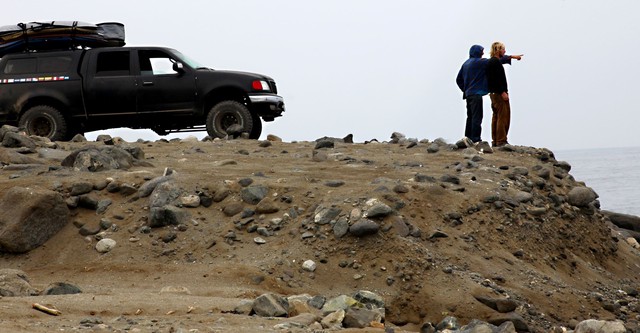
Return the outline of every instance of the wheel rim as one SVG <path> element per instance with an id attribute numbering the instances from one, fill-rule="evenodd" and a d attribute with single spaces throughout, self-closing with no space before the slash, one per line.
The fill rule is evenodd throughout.
<path id="1" fill-rule="evenodd" d="M 30 134 L 43 137 L 48 137 L 53 131 L 53 124 L 48 118 L 44 117 L 39 117 L 32 120 L 29 126 L 29 130 Z"/>
<path id="2" fill-rule="evenodd" d="M 230 113 L 224 113 L 219 119 L 219 123 L 218 121 L 219 127 L 220 129 L 226 132 L 226 129 L 235 124 L 239 124 L 242 125 L 238 118 L 234 114 Z"/>

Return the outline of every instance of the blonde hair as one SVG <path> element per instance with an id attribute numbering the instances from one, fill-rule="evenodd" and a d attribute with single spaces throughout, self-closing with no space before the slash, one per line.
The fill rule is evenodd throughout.
<path id="1" fill-rule="evenodd" d="M 499 42 L 495 42 L 491 45 L 490 56 L 493 57 L 494 57 L 498 55 L 501 50 L 505 49 L 505 45 L 503 43 Z"/>

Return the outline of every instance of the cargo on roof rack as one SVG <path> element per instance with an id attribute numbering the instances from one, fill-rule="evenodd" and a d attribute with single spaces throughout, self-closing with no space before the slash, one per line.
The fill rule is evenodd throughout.
<path id="1" fill-rule="evenodd" d="M 125 33 L 123 24 L 115 22 L 109 22 L 94 24 L 76 21 L 52 21 L 50 22 L 39 22 L 19 23 L 15 25 L 0 26 L 0 57 L 6 54 L 29 51 L 38 51 L 79 48 L 90 48 L 114 46 L 125 46 Z"/>

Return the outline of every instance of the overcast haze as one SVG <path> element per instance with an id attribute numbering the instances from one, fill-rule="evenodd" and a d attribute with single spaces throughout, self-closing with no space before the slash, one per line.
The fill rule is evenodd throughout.
<path id="1" fill-rule="evenodd" d="M 311 2 L 295 0 L 209 1 L 55 1 L 31 0 L 6 2 L 0 14 L 0 26 L 33 21 L 80 21 L 94 23 L 114 21 L 125 24 L 127 45 L 170 45 L 211 68 L 251 71 L 269 75 L 275 79 L 287 108 L 284 116 L 264 125 L 263 135 L 276 134 L 286 141 L 311 140 L 324 136 L 342 137 L 351 132 L 357 142 L 373 139 L 388 140 L 394 130 L 413 138 L 434 140 L 439 136 L 453 143 L 463 136 L 466 110 L 454 79 L 472 44 L 483 44 L 486 55 L 493 40 L 506 43 L 508 54 L 524 54 L 523 60 L 506 67 L 512 106 L 512 118 L 509 141 L 513 144 L 561 149 L 638 146 L 636 125 L 640 122 L 637 105 L 640 71 L 637 61 L 640 31 L 640 1 L 546 0 L 515 2 L 473 0 L 463 1 L 420 1 L 330 0 Z M 151 131 L 110 131 L 131 141 L 137 138 L 158 139 Z M 483 139 L 489 141 L 491 111 L 487 95 L 484 106 Z"/>

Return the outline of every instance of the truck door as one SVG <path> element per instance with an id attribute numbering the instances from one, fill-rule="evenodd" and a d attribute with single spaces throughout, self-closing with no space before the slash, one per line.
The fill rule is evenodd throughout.
<path id="1" fill-rule="evenodd" d="M 142 117 L 157 117 L 157 113 L 162 113 L 168 116 L 192 115 L 195 109 L 195 100 L 196 102 L 195 72 L 185 66 L 182 71 L 176 71 L 174 64 L 178 61 L 165 51 L 152 49 L 153 50 L 138 50 L 138 63 L 140 71 L 140 75 L 138 79 L 138 111 Z"/>
<path id="2" fill-rule="evenodd" d="M 105 117 L 105 120 L 111 116 L 115 116 L 130 115 L 135 116 L 136 112 L 136 84 L 135 77 L 132 73 L 131 66 L 133 62 L 130 50 L 98 50 L 94 49 L 88 58 L 89 64 L 87 67 L 88 74 L 85 81 L 85 101 L 87 109 L 87 113 L 89 117 Z"/>

